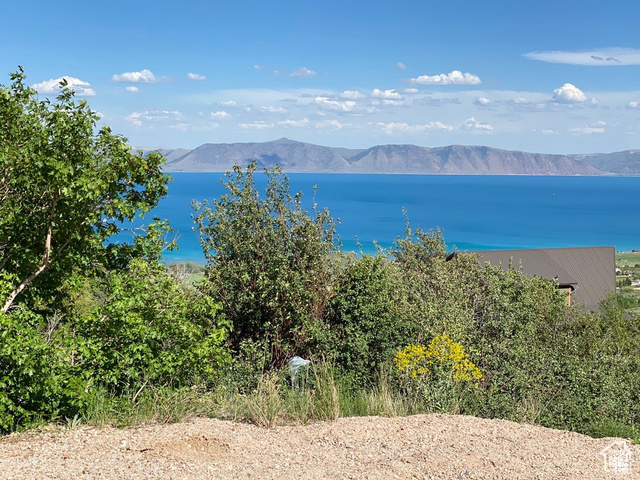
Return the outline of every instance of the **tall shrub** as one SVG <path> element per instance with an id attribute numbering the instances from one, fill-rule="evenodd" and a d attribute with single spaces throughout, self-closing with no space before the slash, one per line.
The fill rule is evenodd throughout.
<path id="1" fill-rule="evenodd" d="M 334 221 L 327 210 L 313 207 L 311 214 L 303 206 L 301 193 L 290 195 L 288 179 L 278 167 L 266 171 L 266 189 L 263 195 L 259 192 L 254 180 L 256 165 L 254 161 L 243 171 L 238 165 L 227 176 L 228 180 L 224 184 L 228 192 L 214 201 L 194 204 L 201 242 L 207 261 L 206 280 L 203 289 L 223 305 L 223 312 L 232 323 L 231 344 L 238 349 L 243 342 L 258 343 L 266 350 L 269 362 L 275 366 L 281 366 L 294 354 L 308 355 L 314 338 L 324 331 L 323 315 L 326 302 L 330 294 L 331 274 L 331 256 L 336 253 Z"/>

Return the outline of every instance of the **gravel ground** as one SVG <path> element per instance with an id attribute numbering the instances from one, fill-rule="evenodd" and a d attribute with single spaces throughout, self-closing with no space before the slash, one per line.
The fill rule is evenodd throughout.
<path id="1" fill-rule="evenodd" d="M 124 429 L 81 427 L 73 430 L 33 431 L 0 438 L 0 479 L 235 479 L 239 478 L 272 479 L 554 479 L 640 479 L 640 445 L 629 445 L 631 458 L 636 460 L 628 474 L 605 472 L 602 450 L 618 439 L 594 439 L 580 434 L 499 420 L 489 420 L 466 416 L 434 415 L 419 415 L 410 417 L 384 418 L 376 417 L 342 418 L 334 422 L 266 429 L 250 425 L 210 419 L 195 419 L 187 423 L 147 426 Z"/>

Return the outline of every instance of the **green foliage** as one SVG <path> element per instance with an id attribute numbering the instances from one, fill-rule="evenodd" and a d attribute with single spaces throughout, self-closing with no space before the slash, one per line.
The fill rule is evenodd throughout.
<path id="1" fill-rule="evenodd" d="M 344 268 L 334 288 L 334 294 L 331 299 L 328 315 L 331 327 L 330 332 L 325 338 L 320 347 L 339 369 L 341 378 L 357 387 L 370 386 L 382 366 L 392 358 L 399 345 L 406 343 L 415 336 L 415 323 L 406 317 L 406 302 L 403 297 L 404 291 L 398 268 L 385 257 L 380 255 L 373 257 L 365 255 L 362 258 L 350 261 Z"/>
<path id="2" fill-rule="evenodd" d="M 623 276 L 625 277 L 620 277 L 616 278 L 616 285 L 618 288 L 623 287 L 628 287 L 632 285 L 632 282 L 631 277 L 627 276 Z"/>
<path id="3" fill-rule="evenodd" d="M 44 422 L 54 420 L 60 416 L 74 416 L 84 404 L 86 397 L 85 388 L 87 384 L 85 374 L 73 360 L 81 352 L 66 339 L 64 334 L 55 333 L 51 322 L 38 315 L 22 310 L 16 310 L 11 315 L 0 312 L 0 433 L 23 428 Z"/>
<path id="4" fill-rule="evenodd" d="M 617 266 L 622 269 L 625 269 L 625 267 L 638 267 L 640 264 L 640 252 L 615 252 L 615 261 Z"/>
<path id="5" fill-rule="evenodd" d="M 213 201 L 212 207 L 207 203 L 194 205 L 201 241 L 208 264 L 204 290 L 223 304 L 223 312 L 233 325 L 231 340 L 233 347 L 238 348 L 243 340 L 264 342 L 269 351 L 270 363 L 281 367 L 293 354 L 307 354 L 313 341 L 324 329 L 322 318 L 331 282 L 330 254 L 336 251 L 334 242 L 335 224 L 327 210 L 314 209 L 312 216 L 303 208 L 301 194 L 290 196 L 288 180 L 278 167 L 265 172 L 267 179 L 266 191 L 263 198 L 254 183 L 255 162 L 244 171 L 237 165 L 225 184 L 228 193 Z"/>
<path id="6" fill-rule="evenodd" d="M 76 102 L 72 91 L 64 85 L 55 101 L 39 100 L 35 91 L 25 85 L 26 76 L 22 70 L 10 76 L 14 83 L 9 87 L 0 86 L 0 190 L 0 269 L 4 283 L 0 300 L 0 309 L 6 312 L 29 287 L 37 285 L 39 291 L 31 293 L 47 300 L 68 273 L 79 267 L 87 267 L 101 256 L 104 240 L 119 231 L 120 221 L 133 219 L 136 214 L 150 210 L 167 191 L 167 179 L 160 170 L 164 158 L 155 152 L 145 156 L 132 153 L 124 138 L 112 133 L 108 127 L 96 128 L 98 116 L 84 100 Z"/>
<path id="7" fill-rule="evenodd" d="M 227 351 L 224 345 L 227 332 L 227 324 L 216 317 L 219 307 L 212 299 L 173 281 L 163 266 L 144 259 L 133 259 L 126 270 L 106 273 L 103 286 L 106 296 L 101 305 L 88 315 L 79 318 L 74 325 L 79 336 L 87 342 L 88 354 L 83 358 L 84 368 L 92 373 L 92 381 L 112 392 L 123 392 L 140 389 L 146 386 L 167 385 L 182 385 L 211 380 L 227 361 Z"/>
<path id="8" fill-rule="evenodd" d="M 0 431 L 10 431 L 40 422 L 69 417 L 72 425 L 91 406 L 96 390 L 123 397 L 142 398 L 146 389 L 210 383 L 229 358 L 226 340 L 228 325 L 218 315 L 219 305 L 211 298 L 179 282 L 161 265 L 162 249 L 175 247 L 163 241 L 169 226 L 157 220 L 130 244 L 107 244 L 109 237 L 120 231 L 122 222 L 150 210 L 166 192 L 168 178 L 160 171 L 164 158 L 155 152 L 146 156 L 132 153 L 124 138 L 112 133 L 108 127 L 96 128 L 98 117 L 84 101 L 76 102 L 72 91 L 64 85 L 55 101 L 39 100 L 35 91 L 26 86 L 23 70 L 11 76 L 13 85 L 0 88 L 0 179 Z"/>

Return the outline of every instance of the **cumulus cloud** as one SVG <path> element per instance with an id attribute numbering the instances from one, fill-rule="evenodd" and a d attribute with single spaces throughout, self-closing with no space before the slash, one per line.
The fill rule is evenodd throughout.
<path id="1" fill-rule="evenodd" d="M 247 123 L 243 123 L 239 124 L 240 127 L 246 129 L 254 129 L 261 130 L 271 128 L 275 127 L 274 126 L 271 122 L 271 124 L 261 121 L 257 121 L 259 122 Z"/>
<path id="2" fill-rule="evenodd" d="M 403 90 L 404 95 L 405 94 L 417 94 L 419 93 L 419 89 L 415 88 L 407 88 Z"/>
<path id="3" fill-rule="evenodd" d="M 632 101 L 627 104 L 627 108 L 632 109 L 636 109 L 640 108 L 640 102 L 636 101 Z"/>
<path id="4" fill-rule="evenodd" d="M 230 106 L 232 107 L 237 105 L 237 103 L 235 101 L 231 100 L 229 101 L 221 101 L 220 104 L 222 106 Z"/>
<path id="5" fill-rule="evenodd" d="M 461 130 L 473 131 L 488 132 L 493 131 L 493 127 L 487 123 L 482 123 L 478 121 L 473 117 L 468 118 L 460 127 Z"/>
<path id="6" fill-rule="evenodd" d="M 341 98 L 354 100 L 357 99 L 361 99 L 366 97 L 363 94 L 356 90 L 344 90 L 340 95 Z"/>
<path id="7" fill-rule="evenodd" d="M 398 62 L 395 64 L 396 68 L 397 68 L 401 70 L 406 70 L 407 66 L 402 62 Z"/>
<path id="8" fill-rule="evenodd" d="M 309 78 L 314 76 L 318 73 L 305 67 L 301 67 L 290 74 L 290 76 L 295 77 L 300 77 Z"/>
<path id="9" fill-rule="evenodd" d="M 491 105 L 491 101 L 488 98 L 484 97 L 479 97 L 474 100 L 474 104 L 478 106 L 486 107 Z"/>
<path id="10" fill-rule="evenodd" d="M 411 79 L 411 83 L 422 85 L 477 85 L 481 83 L 481 79 L 476 75 L 469 73 L 463 73 L 457 69 L 448 74 L 424 75 Z"/>
<path id="11" fill-rule="evenodd" d="M 332 100 L 328 97 L 322 96 L 316 96 L 314 101 L 317 105 L 333 110 L 344 112 L 351 112 L 355 110 L 357 106 L 356 102 L 352 100 L 340 101 L 336 100 Z"/>
<path id="12" fill-rule="evenodd" d="M 403 100 L 401 94 L 394 89 L 382 90 L 376 88 L 372 91 L 371 95 L 373 98 L 390 99 L 399 100 Z"/>
<path id="13" fill-rule="evenodd" d="M 553 101 L 560 103 L 564 103 L 568 104 L 575 103 L 583 103 L 589 100 L 587 96 L 578 88 L 572 84 L 566 82 L 562 87 L 558 88 L 553 91 Z"/>
<path id="14" fill-rule="evenodd" d="M 161 80 L 150 71 L 151 70 L 145 69 L 144 70 L 131 72 L 127 72 L 120 74 L 114 74 L 112 77 L 112 81 L 118 82 L 141 83 L 155 83 Z"/>
<path id="15" fill-rule="evenodd" d="M 127 86 L 126 88 L 125 86 L 125 91 L 131 93 L 137 93 L 141 90 L 138 87 L 134 86 Z"/>
<path id="16" fill-rule="evenodd" d="M 206 76 L 195 73 L 191 73 L 191 72 L 187 74 L 187 76 L 190 80 L 194 80 L 199 81 L 206 80 Z"/>
<path id="17" fill-rule="evenodd" d="M 434 121 L 424 124 L 416 124 L 412 125 L 404 122 L 393 122 L 387 123 L 379 122 L 375 124 L 377 128 L 390 135 L 397 133 L 421 133 L 429 131 L 437 130 L 450 131 L 454 130 L 454 127 L 438 121 Z"/>
<path id="18" fill-rule="evenodd" d="M 210 114 L 211 118 L 223 118 L 230 117 L 230 114 L 225 111 L 215 111 L 217 112 L 213 112 Z"/>
<path id="19" fill-rule="evenodd" d="M 304 127 L 309 125 L 309 120 L 306 118 L 304 118 L 300 120 L 290 120 L 290 119 L 278 122 L 278 125 L 292 127 Z"/>
<path id="20" fill-rule="evenodd" d="M 640 49 L 628 48 L 605 48 L 601 49 L 576 51 L 549 51 L 531 52 L 524 55 L 527 58 L 552 63 L 556 63 L 576 65 L 599 66 L 617 66 L 640 65 Z"/>
<path id="21" fill-rule="evenodd" d="M 88 97 L 97 95 L 89 83 L 74 77 L 65 76 L 55 79 L 51 79 L 32 85 L 32 86 L 39 94 L 56 94 L 61 90 L 60 83 L 65 79 L 67 83 L 67 87 L 71 88 L 78 96 L 83 96 Z"/>

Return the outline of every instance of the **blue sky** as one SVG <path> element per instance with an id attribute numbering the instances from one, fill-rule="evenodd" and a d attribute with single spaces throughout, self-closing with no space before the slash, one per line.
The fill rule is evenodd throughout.
<path id="1" fill-rule="evenodd" d="M 30 83 L 43 95 L 54 95 L 58 80 L 65 76 L 113 130 L 126 136 L 132 145 L 192 148 L 204 143 L 266 141 L 284 137 L 323 145 L 360 148 L 378 144 L 407 143 L 431 147 L 455 144 L 479 145 L 548 153 L 610 152 L 640 147 L 640 2 L 634 1 L 424 1 L 215 1 L 149 2 L 131 1 L 91 2 L 71 0 L 65 2 L 35 1 L 2 5 L 3 25 L 0 31 L 0 84 L 9 84 L 9 73 L 23 65 Z"/>

